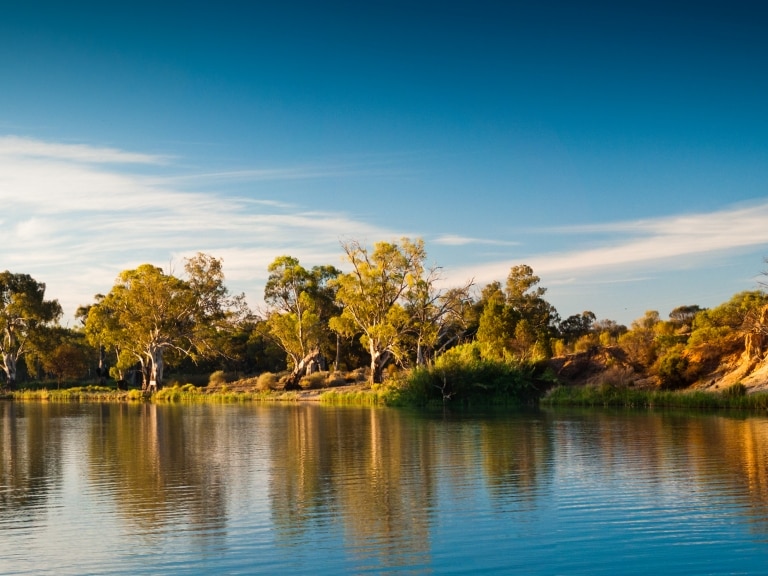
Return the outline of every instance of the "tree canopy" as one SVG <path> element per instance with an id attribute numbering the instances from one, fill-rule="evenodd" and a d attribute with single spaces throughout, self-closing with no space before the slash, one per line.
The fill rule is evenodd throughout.
<path id="1" fill-rule="evenodd" d="M 0 355 L 2 359 L 2 368 L 5 373 L 8 386 L 12 389 L 16 384 L 18 360 L 31 349 L 35 338 L 45 327 L 54 323 L 61 317 L 62 310 L 57 300 L 45 300 L 45 284 L 37 281 L 27 274 L 16 274 L 7 271 L 0 273 L 0 331 L 2 335 L 0 342 Z"/>
<path id="2" fill-rule="evenodd" d="M 242 297 L 230 298 L 224 283 L 221 261 L 203 253 L 186 260 L 185 269 L 188 278 L 184 279 L 163 272 L 160 268 L 147 264 L 120 273 L 112 289 L 105 297 L 90 308 L 86 322 L 86 331 L 92 343 L 114 350 L 118 356 L 117 368 L 126 369 L 137 362 L 142 368 L 143 388 L 158 388 L 162 386 L 165 357 L 167 351 L 182 356 L 203 357 L 218 353 L 215 341 L 219 332 L 228 328 L 234 320 L 242 317 L 244 310 Z"/>
<path id="3" fill-rule="evenodd" d="M 339 276 L 334 282 L 337 289 L 337 299 L 342 307 L 341 315 L 331 320 L 330 327 L 339 333 L 350 336 L 359 334 L 361 342 L 370 354 L 370 379 L 374 384 L 383 380 L 383 369 L 390 360 L 403 356 L 402 344 L 410 324 L 410 318 L 403 306 L 404 295 L 422 275 L 426 254 L 422 240 L 412 241 L 404 237 L 399 243 L 377 242 L 372 252 L 356 241 L 341 244 L 351 267 L 351 272 Z"/>
<path id="4" fill-rule="evenodd" d="M 264 300 L 270 307 L 266 320 L 266 324 L 269 334 L 286 354 L 293 371 L 286 386 L 287 390 L 298 387 L 298 380 L 312 363 L 325 367 L 324 349 L 328 350 L 329 344 L 327 325 L 331 316 L 337 312 L 334 302 L 334 291 L 330 284 L 341 272 L 330 266 L 317 266 L 309 270 L 300 265 L 299 260 L 290 256 L 282 256 L 275 259 L 268 267 L 269 276 L 265 286 Z"/>

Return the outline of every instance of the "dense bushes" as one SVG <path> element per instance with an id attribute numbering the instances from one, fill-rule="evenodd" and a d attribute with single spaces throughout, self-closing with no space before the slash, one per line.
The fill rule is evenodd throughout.
<path id="1" fill-rule="evenodd" d="M 547 373 L 540 365 L 508 362 L 481 358 L 479 347 L 475 344 L 467 344 L 452 349 L 437 359 L 432 366 L 416 368 L 394 385 L 399 391 L 398 400 L 403 403 L 421 405 L 433 403 L 472 404 L 518 404 L 535 403 L 551 383 Z"/>

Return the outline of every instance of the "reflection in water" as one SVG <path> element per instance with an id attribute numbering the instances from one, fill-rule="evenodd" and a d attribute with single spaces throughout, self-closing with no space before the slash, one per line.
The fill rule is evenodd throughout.
<path id="1" fill-rule="evenodd" d="M 280 445 L 283 452 L 273 463 L 269 487 L 279 543 L 289 546 L 298 541 L 304 530 L 327 530 L 330 523 L 341 523 L 345 547 L 364 565 L 396 566 L 406 561 L 426 563 L 429 550 L 428 512 L 432 507 L 434 487 L 434 451 L 428 428 L 405 425 L 398 412 L 366 409 L 319 409 L 313 406 L 291 407 L 285 427 L 273 429 L 272 445 Z"/>
<path id="2" fill-rule="evenodd" d="M 100 406 L 98 421 L 91 428 L 88 459 L 91 479 L 97 486 L 116 478 L 121 479 L 121 489 L 114 494 L 117 513 L 131 525 L 131 531 L 150 536 L 180 525 L 191 528 L 191 532 L 204 537 L 204 545 L 216 545 L 215 539 L 225 531 L 226 509 L 223 483 L 217 457 L 215 440 L 223 434 L 209 411 L 186 413 L 184 406 L 147 404 L 112 404 Z"/>
<path id="3" fill-rule="evenodd" d="M 51 486 L 60 482 L 62 466 L 60 445 L 57 439 L 61 433 L 60 419 L 63 412 L 60 406 L 45 404 L 28 411 L 26 405 L 0 401 L 0 514 L 13 513 L 18 520 L 45 513 L 44 507 L 48 499 Z"/>
<path id="4" fill-rule="evenodd" d="M 0 417 L 0 564 L 4 572 L 111 573 L 241 573 L 254 571 L 312 573 L 411 571 L 419 573 L 458 571 L 564 573 L 638 573 L 654 568 L 664 573 L 730 570 L 748 572 L 768 559 L 763 543 L 768 535 L 768 419 L 710 415 L 593 411 L 546 411 L 497 415 L 429 415 L 382 409 L 311 406 L 190 406 L 142 404 L 62 404 L 1 402 Z M 738 560 L 727 552 L 738 548 Z"/>

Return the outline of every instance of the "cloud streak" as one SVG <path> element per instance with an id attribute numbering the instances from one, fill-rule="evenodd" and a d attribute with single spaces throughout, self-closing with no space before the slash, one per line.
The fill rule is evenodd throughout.
<path id="1" fill-rule="evenodd" d="M 165 164 L 171 159 L 166 156 L 127 152 L 112 148 L 98 147 L 80 144 L 68 144 L 47 142 L 40 140 L 10 135 L 8 136 L 0 136 L 0 157 L 13 158 L 46 158 L 86 163 L 99 164 L 103 163 L 116 164 Z"/>
<path id="2" fill-rule="evenodd" d="M 541 232 L 551 235 L 567 236 L 569 244 L 579 244 L 579 237 L 588 237 L 588 245 L 570 250 L 528 255 L 524 260 L 540 275 L 560 275 L 587 271 L 608 273 L 632 266 L 646 269 L 706 255 L 768 245 L 768 203 L 764 202 L 747 206 L 733 207 L 714 212 L 671 216 L 662 218 L 550 229 Z M 467 266 L 451 276 L 462 274 L 475 277 L 480 283 L 503 279 L 512 265 L 521 261 L 504 260 Z"/>
<path id="3" fill-rule="evenodd" d="M 396 233 L 343 214 L 304 209 L 270 199 L 259 200 L 210 192 L 187 192 L 173 186 L 171 181 L 162 184 L 154 175 L 135 174 L 135 166 L 128 172 L 113 164 L 126 163 L 154 165 L 162 160 L 153 156 L 85 146 L 62 145 L 14 137 L 0 138 L 0 201 L 4 207 L 0 241 L 4 247 L 0 267 L 31 274 L 48 285 L 48 295 L 59 299 L 69 315 L 78 305 L 90 302 L 95 293 L 109 291 L 118 272 L 145 262 L 180 268 L 183 257 L 202 251 L 223 258 L 229 286 L 235 291 L 245 291 L 253 302 L 259 300 L 267 264 L 279 254 L 290 253 L 309 265 L 340 262 L 339 238 L 343 236 L 380 238 L 399 237 Z"/>
<path id="4" fill-rule="evenodd" d="M 181 268 L 183 258 L 201 251 L 223 258 L 228 284 L 234 292 L 245 292 L 252 304 L 260 303 L 268 263 L 282 253 L 298 257 L 305 265 L 326 264 L 342 265 L 339 240 L 353 238 L 366 242 L 424 235 L 426 231 L 405 232 L 346 213 L 315 210 L 270 197 L 258 198 L 216 192 L 216 175 L 209 173 L 205 191 L 191 192 L 182 189 L 186 175 L 165 157 L 83 145 L 59 144 L 18 137 L 0 137 L 0 246 L 0 268 L 26 273 L 47 284 L 49 297 L 58 298 L 70 316 L 78 305 L 91 302 L 95 293 L 109 291 L 119 271 L 147 262 L 166 267 Z M 473 278 L 478 285 L 505 278 L 511 266 L 527 262 L 548 285 L 623 282 L 630 266 L 636 278 L 662 266 L 681 265 L 729 252 L 768 246 L 768 201 L 745 206 L 733 206 L 717 212 L 688 214 L 651 219 L 528 231 L 529 236 L 547 235 L 549 245 L 563 245 L 566 249 L 523 253 L 528 243 L 513 241 L 445 233 L 432 240 L 437 245 L 455 249 L 443 266 L 446 284 Z M 482 260 L 474 246 L 515 246 L 516 258 Z M 324 178 L 344 171 L 337 169 L 304 173 L 305 178 Z M 291 169 L 276 169 L 270 177 L 290 179 Z M 153 170 L 162 163 L 171 175 L 160 179 Z M 262 171 L 244 171 L 257 179 Z M 150 174 L 140 173 L 143 166 Z"/>

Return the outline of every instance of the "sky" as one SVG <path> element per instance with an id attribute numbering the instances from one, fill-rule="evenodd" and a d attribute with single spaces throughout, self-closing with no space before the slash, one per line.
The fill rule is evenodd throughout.
<path id="1" fill-rule="evenodd" d="M 504 282 L 512 265 L 530 264 L 562 318 L 587 310 L 627 325 L 650 309 L 665 317 L 678 305 L 717 306 L 738 292 L 760 288 L 768 245 L 768 5 L 735 0 L 586 2 L 568 1 L 379 1 L 49 2 L 30 0 L 0 5 L 0 269 L 33 275 L 64 308 L 62 323 L 72 325 L 75 308 L 110 290 L 119 272 L 147 262 L 181 275 L 184 259 L 200 251 L 222 259 L 228 288 L 259 310 L 269 263 L 280 255 L 296 256 L 305 267 L 330 263 L 345 270 L 340 243 L 355 240 L 367 246 L 404 237 L 424 239 L 430 265 L 441 267 L 444 284 Z"/>

